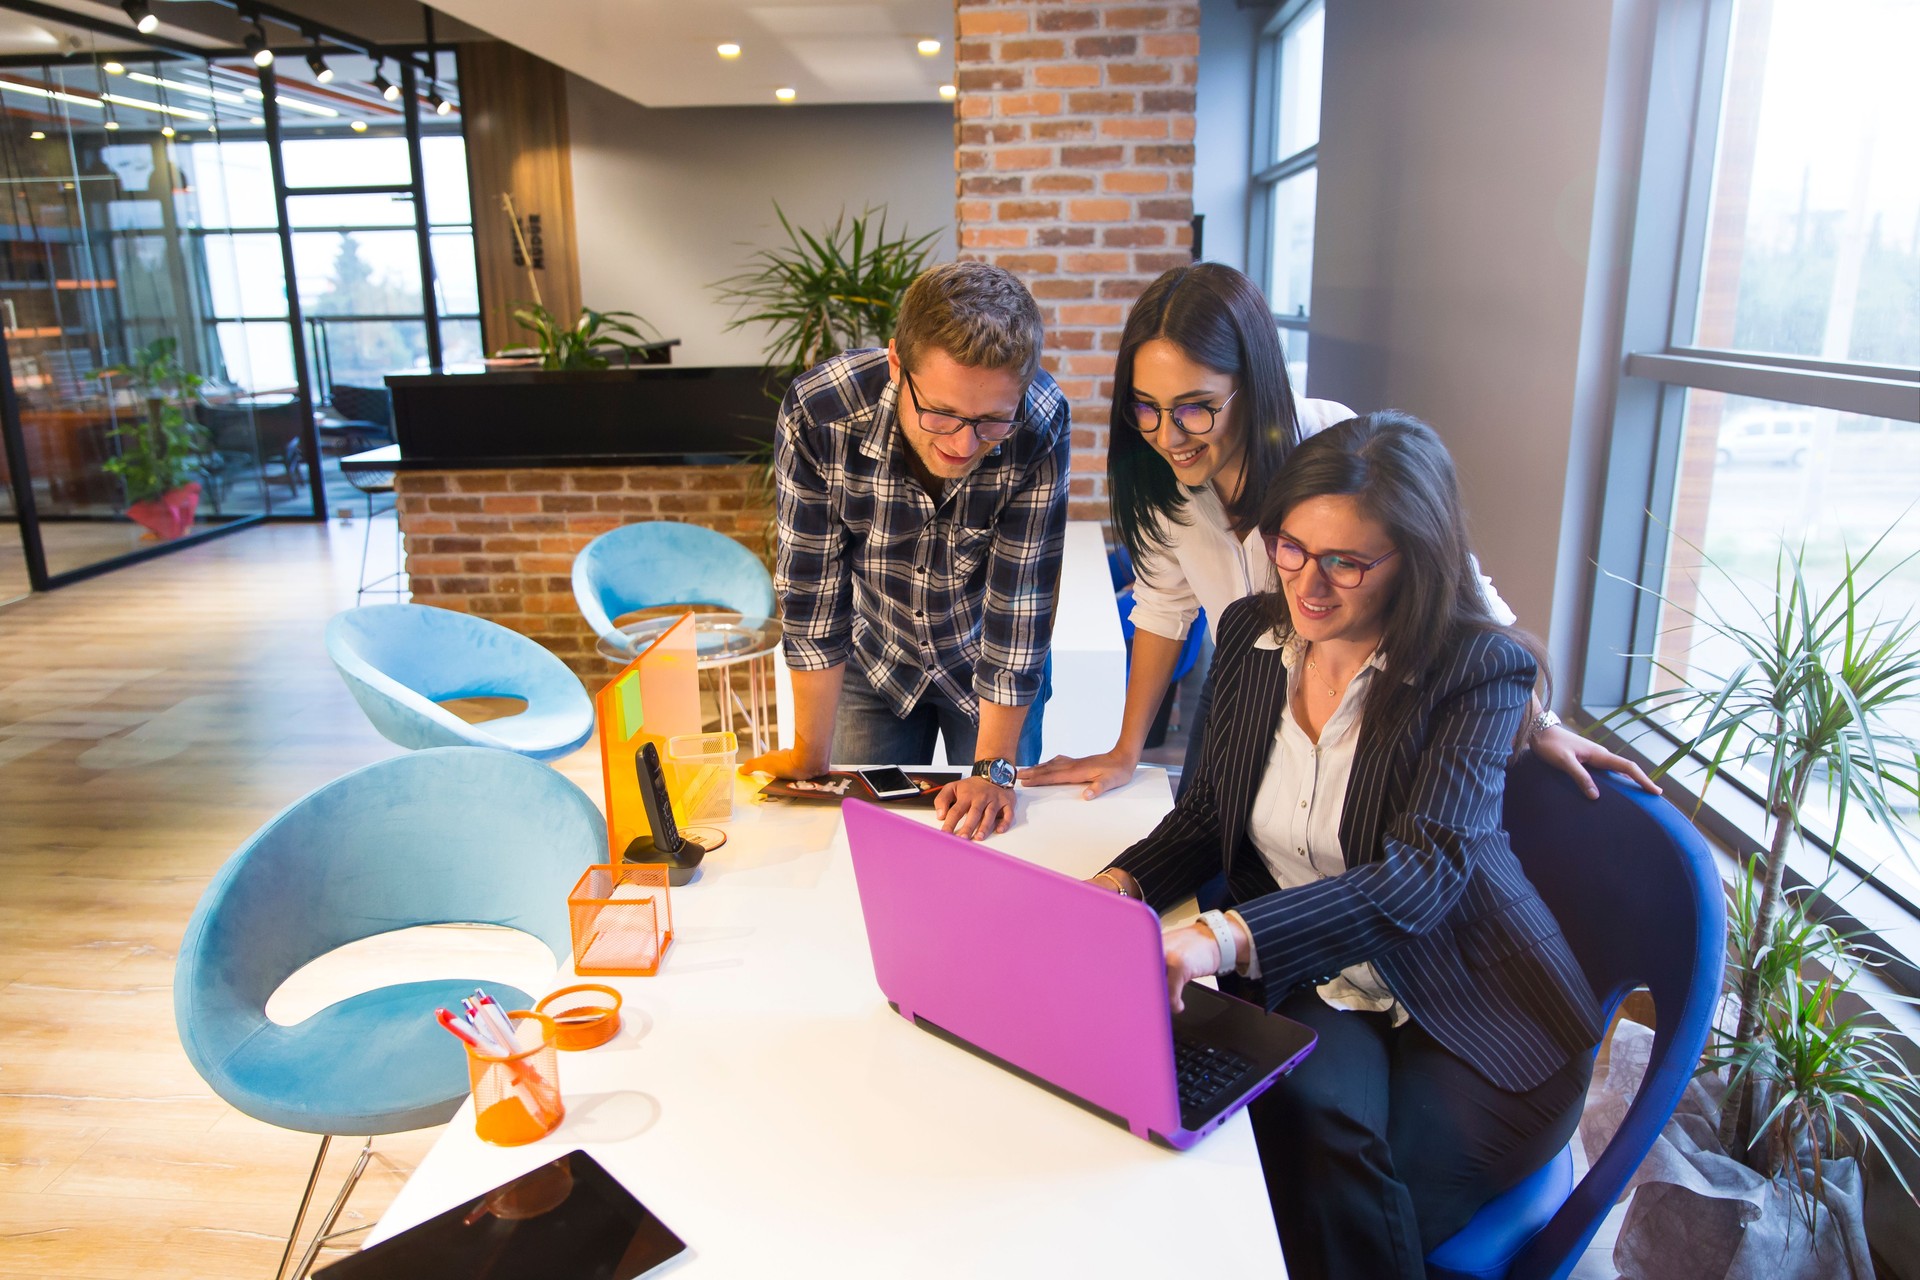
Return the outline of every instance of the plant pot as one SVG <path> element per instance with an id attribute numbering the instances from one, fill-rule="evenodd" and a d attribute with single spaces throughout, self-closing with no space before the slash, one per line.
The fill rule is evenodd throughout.
<path id="1" fill-rule="evenodd" d="M 151 531 L 145 540 L 169 540 L 182 536 L 191 526 L 199 503 L 201 487 L 198 481 L 191 481 L 156 497 L 130 504 L 126 510 L 127 516 Z"/>

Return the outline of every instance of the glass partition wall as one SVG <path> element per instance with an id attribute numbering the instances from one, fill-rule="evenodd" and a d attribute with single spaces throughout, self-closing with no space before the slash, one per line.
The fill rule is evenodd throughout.
<path id="1" fill-rule="evenodd" d="M 0 216 L 0 327 L 4 327 L 5 445 L 0 455 L 0 602 L 270 517 L 321 518 L 358 496 L 338 471 L 340 455 L 391 441 L 384 375 L 479 360 L 478 302 L 464 151 L 451 54 L 440 56 L 438 85 L 428 86 L 409 62 L 328 50 L 325 82 L 304 57 L 282 56 L 266 69 L 247 58 L 119 48 L 38 62 L 0 56 L 0 177 L 9 193 Z"/>

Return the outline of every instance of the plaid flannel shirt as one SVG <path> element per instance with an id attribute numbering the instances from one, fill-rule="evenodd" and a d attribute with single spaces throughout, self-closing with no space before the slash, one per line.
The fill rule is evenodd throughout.
<path id="1" fill-rule="evenodd" d="M 782 605 L 785 659 L 794 669 L 819 671 L 852 660 L 900 716 L 908 713 L 931 687 L 977 718 L 979 698 L 1009 706 L 1030 704 L 1038 695 L 1051 634 L 1065 523 L 1071 434 L 1067 401 L 1047 372 L 1039 372 L 1024 397 L 1025 423 L 963 479 L 945 482 L 937 503 L 913 474 L 896 415 L 898 387 L 890 381 L 885 350 L 862 350 L 833 358 L 794 381 L 781 407 L 775 438 L 776 505 L 779 529 L 775 582 Z"/>

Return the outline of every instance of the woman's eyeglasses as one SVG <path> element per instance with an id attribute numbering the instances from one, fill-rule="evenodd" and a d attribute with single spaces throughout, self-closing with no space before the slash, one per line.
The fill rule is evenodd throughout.
<path id="1" fill-rule="evenodd" d="M 985 442 L 1003 441 L 1013 434 L 1023 423 L 1024 419 L 967 418 L 947 413 L 930 411 L 921 406 L 911 375 L 903 370 L 902 377 L 916 412 L 920 429 L 932 434 L 943 436 L 955 434 L 963 427 L 971 427 L 976 437 Z"/>
<path id="2" fill-rule="evenodd" d="M 1264 538 L 1270 559 L 1281 571 L 1292 572 L 1303 569 L 1310 559 L 1317 561 L 1323 574 L 1333 586 L 1343 588 L 1358 587 L 1368 572 L 1398 554 L 1396 548 L 1371 561 L 1361 561 L 1336 553 L 1313 555 L 1297 544 L 1273 534 L 1265 534 Z"/>
<path id="3" fill-rule="evenodd" d="M 1159 429 L 1163 417 L 1169 417 L 1186 435 L 1199 435 L 1209 433 L 1215 426 L 1217 417 L 1237 395 L 1237 389 L 1216 407 L 1201 403 L 1184 403 L 1165 408 L 1143 400 L 1135 400 L 1132 405 L 1135 427 L 1144 434 L 1151 434 Z"/>

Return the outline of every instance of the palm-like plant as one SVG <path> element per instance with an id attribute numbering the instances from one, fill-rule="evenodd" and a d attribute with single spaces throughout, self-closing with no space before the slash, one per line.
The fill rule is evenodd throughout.
<path id="1" fill-rule="evenodd" d="M 843 212 L 825 232 L 817 234 L 795 227 L 775 202 L 775 211 L 789 242 L 753 253 L 746 270 L 715 284 L 719 299 L 735 306 L 736 316 L 726 327 L 730 331 L 755 323 L 770 326 L 764 353 L 771 368 L 793 376 L 845 350 L 885 343 L 893 334 L 903 293 L 924 268 L 935 234 L 888 237 L 884 206 L 850 218 Z"/>
<path id="2" fill-rule="evenodd" d="M 1707 785 L 1728 762 L 1765 765 L 1764 801 L 1771 825 L 1769 846 L 1754 872 L 1760 893 L 1733 946 L 1729 979 L 1738 1013 L 1723 1061 L 1748 1053 L 1780 1026 L 1766 995 L 1766 954 L 1779 926 L 1787 855 L 1802 831 L 1804 806 L 1816 779 L 1838 800 L 1834 833 L 1836 845 L 1851 805 L 1860 805 L 1899 841 L 1899 823 L 1888 798 L 1899 794 L 1920 797 L 1920 743 L 1895 729 L 1888 716 L 1920 694 L 1920 654 L 1915 645 L 1917 625 L 1905 615 L 1891 621 L 1863 616 L 1864 599 L 1914 557 L 1910 555 L 1868 580 L 1868 564 L 1888 536 L 1883 533 L 1862 556 L 1846 553 L 1841 581 L 1822 596 L 1805 579 L 1806 547 L 1778 552 L 1772 600 L 1758 603 L 1735 583 L 1735 593 L 1753 621 L 1728 619 L 1716 607 L 1703 614 L 1659 597 L 1740 653 L 1732 673 L 1699 686 L 1655 658 L 1653 663 L 1680 683 L 1625 705 L 1607 721 L 1655 720 L 1682 740 L 1655 774 L 1708 747 Z M 1752 1108 L 1752 1069 L 1733 1072 L 1721 1118 L 1722 1147 L 1757 1169 L 1768 1159 L 1759 1142 L 1768 1125 Z"/>
<path id="3" fill-rule="evenodd" d="M 539 303 L 517 306 L 510 312 L 516 321 L 534 333 L 541 370 L 605 369 L 611 366 L 610 352 L 619 352 L 623 365 L 631 365 L 634 355 L 649 343 L 657 340 L 657 334 L 650 338 L 637 326 L 652 327 L 639 315 L 626 311 L 598 311 L 585 307 L 572 323 L 561 320 Z"/>
<path id="4" fill-rule="evenodd" d="M 1785 1166 L 1797 1169 L 1788 1186 L 1810 1232 L 1824 1194 L 1824 1166 L 1829 1159 L 1877 1150 L 1911 1196 L 1912 1189 L 1881 1130 L 1910 1152 L 1920 1152 L 1920 1087 L 1891 1042 L 1896 1034 L 1863 1014 L 1844 1015 L 1840 1004 L 1875 949 L 1812 918 L 1806 904 L 1828 887 L 1786 892 L 1770 933 L 1757 933 L 1761 869 L 1753 863 L 1736 893 L 1731 923 L 1737 939 L 1729 962 L 1736 971 L 1755 974 L 1758 1007 L 1757 1034 L 1746 1040 L 1718 1034 L 1702 1062 L 1703 1069 L 1728 1071 L 1730 1104 L 1736 1088 L 1764 1099 L 1765 1113 L 1754 1123 L 1750 1163 L 1769 1177 Z"/>

